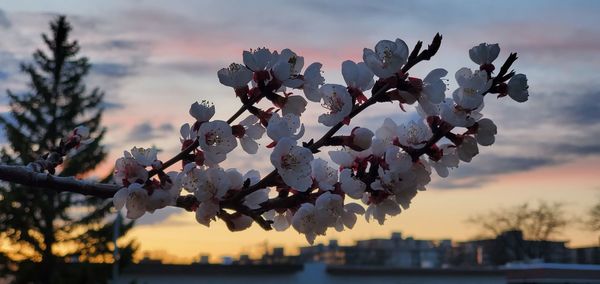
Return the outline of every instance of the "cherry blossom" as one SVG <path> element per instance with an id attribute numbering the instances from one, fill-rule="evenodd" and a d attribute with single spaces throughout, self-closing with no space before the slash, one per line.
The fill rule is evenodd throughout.
<path id="1" fill-rule="evenodd" d="M 338 180 L 338 171 L 328 165 L 327 161 L 320 158 L 312 160 L 311 164 L 312 172 L 312 177 L 320 190 L 330 191 L 334 189 L 334 185 Z"/>
<path id="2" fill-rule="evenodd" d="M 426 99 L 429 103 L 437 105 L 441 103 L 445 99 L 446 84 L 441 78 L 446 76 L 448 72 L 444 69 L 439 68 L 431 71 L 425 78 L 423 82 L 422 90 L 418 100 L 421 105 Z"/>
<path id="3" fill-rule="evenodd" d="M 441 151 L 442 155 L 439 160 L 435 161 L 430 158 L 430 165 L 435 169 L 439 176 L 444 178 L 448 176 L 449 172 L 448 168 L 454 168 L 458 167 L 459 160 L 456 148 L 453 144 L 445 144 L 439 147 Z"/>
<path id="4" fill-rule="evenodd" d="M 418 149 L 424 147 L 426 143 L 432 135 L 431 129 L 421 120 L 415 121 L 411 120 L 408 124 L 403 124 L 398 127 L 398 139 L 401 145 L 413 147 Z"/>
<path id="5" fill-rule="evenodd" d="M 396 41 L 384 40 L 378 42 L 375 47 L 374 51 L 370 49 L 366 48 L 363 51 L 363 60 L 375 75 L 381 78 L 386 78 L 390 77 L 399 71 L 403 65 L 407 62 L 409 51 L 408 47 L 404 41 L 400 39 L 396 39 Z"/>
<path id="6" fill-rule="evenodd" d="M 198 136 L 198 129 L 194 129 L 187 122 L 180 127 L 180 136 L 181 134 L 180 142 L 183 143 L 187 141 L 191 141 L 195 140 Z"/>
<path id="7" fill-rule="evenodd" d="M 346 119 L 352 110 L 352 99 L 346 88 L 340 85 L 334 84 L 325 84 L 320 89 L 322 96 L 322 106 L 326 108 L 329 112 L 319 116 L 318 121 L 326 126 L 332 126 Z"/>
<path id="8" fill-rule="evenodd" d="M 385 160 L 388 165 L 390 170 L 395 171 L 401 172 L 405 172 L 410 169 L 413 163 L 412 161 L 412 157 L 407 153 L 399 147 L 392 145 L 386 148 L 385 156 Z"/>
<path id="9" fill-rule="evenodd" d="M 315 62 L 308 66 L 305 71 L 303 81 L 302 88 L 305 95 L 308 100 L 315 102 L 319 102 L 322 97 L 321 93 L 319 92 L 319 88 L 325 83 L 325 79 L 321 73 L 322 63 Z"/>
<path id="10" fill-rule="evenodd" d="M 271 210 L 267 211 L 264 215 L 265 219 L 269 220 L 273 222 L 273 228 L 277 231 L 284 231 L 290 227 L 292 223 L 293 215 L 292 211 L 288 209 L 286 210 L 285 210 L 281 213 L 276 212 L 276 210 Z"/>
<path id="11" fill-rule="evenodd" d="M 319 225 L 325 227 L 333 227 L 336 223 L 343 213 L 343 200 L 341 196 L 337 194 L 333 194 L 330 192 L 325 192 L 319 196 L 315 202 L 315 208 L 317 211 L 316 217 Z"/>
<path id="12" fill-rule="evenodd" d="M 500 49 L 498 44 L 492 44 L 482 43 L 476 46 L 475 46 L 469 50 L 469 55 L 471 60 L 477 64 L 482 65 L 486 64 L 490 64 L 499 56 Z"/>
<path id="13" fill-rule="evenodd" d="M 178 178 L 178 172 L 170 172 L 166 174 L 169 178 L 169 182 L 166 182 L 159 187 L 154 189 L 150 195 L 146 205 L 146 211 L 152 213 L 156 210 L 167 206 L 171 206 L 176 204 L 176 198 L 180 195 L 182 187 Z"/>
<path id="14" fill-rule="evenodd" d="M 341 190 L 345 192 L 349 196 L 354 199 L 358 199 L 362 198 L 366 188 L 366 184 L 360 180 L 353 176 L 351 169 L 345 168 L 341 170 L 339 179 Z"/>
<path id="15" fill-rule="evenodd" d="M 116 160 L 114 174 L 113 172 L 115 182 L 120 185 L 124 185 L 126 186 L 132 183 L 139 182 L 144 183 L 148 178 L 148 173 L 143 165 L 139 164 L 129 152 L 125 151 L 124 156 Z"/>
<path id="16" fill-rule="evenodd" d="M 77 149 L 80 145 L 85 144 L 83 145 L 93 142 L 93 140 L 90 136 L 90 131 L 88 127 L 84 126 L 77 126 L 67 137 L 66 139 L 67 143 L 71 143 L 73 144 L 73 148 Z"/>
<path id="17" fill-rule="evenodd" d="M 352 229 L 356 223 L 357 217 L 356 215 L 362 215 L 365 213 L 365 209 L 360 205 L 356 203 L 348 203 L 343 206 L 343 211 L 340 218 L 336 221 L 335 228 L 338 232 L 343 230 L 344 225 L 347 228 Z"/>
<path id="18" fill-rule="evenodd" d="M 151 166 L 157 159 L 157 149 L 153 147 L 151 148 L 144 149 L 144 148 L 133 147 L 131 150 L 131 154 L 137 163 L 145 167 Z"/>
<path id="19" fill-rule="evenodd" d="M 284 116 L 288 114 L 294 114 L 298 116 L 299 116 L 306 110 L 307 102 L 302 96 L 289 96 L 284 99 L 284 103 L 281 107 L 282 113 Z"/>
<path id="20" fill-rule="evenodd" d="M 236 137 L 232 134 L 232 130 L 228 123 L 224 121 L 216 120 L 217 121 L 206 122 L 201 125 L 198 132 L 199 140 L 199 146 L 204 152 L 206 160 L 209 164 L 218 164 L 226 159 L 226 154 L 232 151 L 237 145 Z"/>
<path id="21" fill-rule="evenodd" d="M 400 206 L 394 200 L 387 198 L 389 199 L 385 199 L 378 203 L 371 203 L 367 208 L 365 213 L 365 217 L 368 222 L 372 219 L 377 220 L 380 225 L 384 224 L 387 215 L 391 216 L 395 216 L 400 214 L 401 210 Z"/>
<path id="22" fill-rule="evenodd" d="M 301 71 L 304 64 L 304 58 L 298 55 L 289 49 L 283 49 L 280 54 L 277 62 L 273 67 L 273 74 L 284 86 L 292 88 L 298 88 L 302 86 L 303 82 L 299 75 Z"/>
<path id="23" fill-rule="evenodd" d="M 347 60 L 342 63 L 342 74 L 346 83 L 349 88 L 353 88 L 359 91 L 363 92 L 368 90 L 372 88 L 374 84 L 373 73 L 365 63 L 363 62 L 356 63 L 350 60 Z"/>
<path id="24" fill-rule="evenodd" d="M 442 119 L 447 122 L 454 126 L 463 127 L 469 127 L 473 125 L 476 121 L 482 117 L 481 113 L 479 111 L 483 106 L 483 102 L 476 110 L 466 110 L 456 105 L 452 99 L 446 99 L 444 103 L 440 105 Z"/>
<path id="25" fill-rule="evenodd" d="M 243 88 L 248 86 L 246 85 L 251 81 L 253 76 L 252 71 L 247 68 L 243 65 L 235 63 L 231 63 L 228 68 L 224 68 L 220 69 L 217 73 L 219 80 L 223 85 L 231 87 L 235 89 Z"/>
<path id="26" fill-rule="evenodd" d="M 191 105 L 189 112 L 190 115 L 196 119 L 200 123 L 208 121 L 213 117 L 215 113 L 215 109 L 214 105 L 210 102 L 204 100 L 200 102 L 201 103 L 196 102 Z"/>
<path id="27" fill-rule="evenodd" d="M 317 217 L 317 211 L 316 207 L 312 204 L 308 203 L 303 203 L 298 210 L 293 216 L 292 221 L 292 226 L 300 233 L 304 234 L 308 242 L 312 245 L 315 239 L 318 234 L 324 234 L 326 227 L 318 222 Z"/>
<path id="28" fill-rule="evenodd" d="M 499 45 L 482 43 L 469 50 L 469 57 L 480 66 L 480 70 L 461 68 L 454 74 L 458 87 L 450 97 L 446 98 L 447 70 L 440 68 L 433 69 L 423 79 L 412 67 L 423 60 L 429 60 L 439 47 L 441 36 L 437 35 L 426 49 L 419 44 L 410 58 L 408 46 L 400 39 L 379 41 L 373 50 L 363 49 L 363 62 L 343 61 L 340 71 L 346 85 L 326 84 L 322 72 L 323 65 L 318 62 L 310 64 L 302 74 L 305 59 L 287 48 L 278 52 L 263 48 L 243 52 L 243 65 L 234 63 L 218 71 L 218 79 L 222 84 L 232 87 L 243 106 L 226 121 L 214 120 L 215 106 L 204 99 L 191 105 L 189 112 L 195 121 L 183 124 L 180 129 L 181 153 L 163 163 L 158 157 L 156 148 L 134 148 L 116 161 L 114 175 L 116 183 L 121 187 L 114 196 L 113 203 L 117 209 L 126 208 L 128 218 L 135 219 L 161 208 L 176 205 L 195 212 L 197 222 L 206 226 L 220 218 L 232 232 L 248 229 L 255 222 L 265 229 L 286 230 L 291 226 L 311 243 L 330 228 L 340 231 L 354 227 L 358 215 L 363 215 L 367 221 L 376 220 L 379 224 L 409 208 L 417 194 L 431 182 L 433 169 L 442 178 L 448 177 L 452 168 L 458 167 L 460 162 L 470 162 L 479 152 L 478 145 L 489 146 L 495 142 L 496 124 L 482 114 L 485 95 L 509 96 L 519 103 L 529 100 L 527 76 L 509 71 L 516 54 L 511 54 L 496 76 L 492 62 L 499 56 Z M 349 125 L 350 119 L 373 105 L 386 102 L 399 103 L 402 111 L 410 111 L 404 107 L 410 104 L 415 106 L 420 118 L 398 124 L 390 117 L 385 117 L 380 127 L 373 131 L 368 126 L 345 128 L 339 122 Z M 246 154 L 257 154 L 260 140 L 265 133 L 273 141 L 265 147 L 271 148 L 270 160 L 275 170 L 262 178 L 256 169 L 243 174 L 235 168 L 224 169 L 219 166 L 237 146 L 238 140 Z M 308 100 L 319 103 L 328 110 L 318 117 L 318 122 L 329 128 L 323 136 L 304 139 L 305 129 L 301 116 L 307 109 Z M 89 129 L 79 126 L 62 141 L 69 151 L 89 137 Z M 163 171 L 176 165 L 184 168 L 167 174 Z M 302 89 L 303 95 L 288 92 L 287 88 Z M 328 154 L 334 166 L 318 156 Z M 246 111 L 251 114 L 235 124 Z M 371 96 L 367 99 L 364 93 L 369 90 Z M 264 106 L 265 100 L 273 105 Z"/>
<path id="29" fill-rule="evenodd" d="M 462 141 L 463 142 L 458 145 L 457 150 L 458 155 L 459 159 L 465 162 L 471 162 L 472 158 L 478 154 L 479 152 L 476 139 L 473 137 L 468 135 L 463 137 Z"/>
<path id="30" fill-rule="evenodd" d="M 485 146 L 489 146 L 493 144 L 495 140 L 495 136 L 497 133 L 497 128 L 493 121 L 487 118 L 485 118 L 478 121 L 477 133 L 475 134 L 475 138 L 480 145 Z"/>
<path id="31" fill-rule="evenodd" d="M 267 134 L 272 140 L 276 142 L 284 138 L 291 138 L 296 140 L 302 137 L 304 133 L 304 125 L 300 123 L 300 119 L 297 115 L 290 113 L 287 114 L 282 117 L 277 113 L 273 113 L 270 119 L 266 130 Z"/>
<path id="32" fill-rule="evenodd" d="M 266 130 L 259 121 L 258 117 L 251 115 L 240 121 L 239 125 L 243 128 L 243 134 L 239 137 L 240 143 L 244 151 L 250 154 L 256 154 L 258 149 L 258 143 L 255 141 L 261 139 Z"/>
<path id="33" fill-rule="evenodd" d="M 312 183 L 311 173 L 312 171 L 310 162 L 313 160 L 313 153 L 307 148 L 297 146 L 295 140 L 288 138 L 283 138 L 276 145 L 271 155 L 271 162 L 275 167 L 285 183 L 291 187 L 298 191 L 306 191 L 311 187 Z"/>
<path id="34" fill-rule="evenodd" d="M 126 217 L 130 219 L 136 219 L 144 215 L 146 211 L 146 205 L 148 202 L 149 198 L 147 190 L 142 187 L 142 184 L 136 183 L 131 183 L 129 186 L 121 188 L 113 197 L 113 203 L 116 209 L 121 210 L 124 206 L 127 210 Z"/>
<path id="35" fill-rule="evenodd" d="M 454 91 L 453 96 L 454 101 L 463 109 L 470 110 L 478 108 L 483 102 L 484 97 L 483 94 L 488 91 L 492 84 L 492 80 L 488 79 L 488 73 L 479 69 L 474 72 L 468 68 L 460 68 L 455 75 L 456 80 L 460 87 Z"/>
<path id="36" fill-rule="evenodd" d="M 527 79 L 526 75 L 522 74 L 516 74 L 509 80 L 508 85 L 508 95 L 514 100 L 518 102 L 524 102 L 528 100 L 528 89 L 529 87 L 527 83 Z"/>
<path id="37" fill-rule="evenodd" d="M 383 124 L 375 131 L 375 135 L 376 139 L 382 141 L 382 144 L 391 144 L 393 140 L 398 138 L 399 134 L 399 128 L 397 124 L 391 119 L 387 117 L 384 120 Z"/>
<path id="38" fill-rule="evenodd" d="M 218 201 L 222 199 L 231 188 L 232 177 L 239 173 L 234 171 L 226 172 L 221 168 L 214 167 L 198 172 L 197 188 L 194 192 L 194 196 L 201 203 L 196 211 L 196 218 L 199 223 L 208 226 L 215 217 L 219 209 Z"/>
<path id="39" fill-rule="evenodd" d="M 247 51 L 243 51 L 243 60 L 244 64 L 251 70 L 255 72 L 264 70 L 269 68 L 277 62 L 278 56 L 276 53 L 274 55 L 268 48 L 256 48 L 258 49 Z"/>

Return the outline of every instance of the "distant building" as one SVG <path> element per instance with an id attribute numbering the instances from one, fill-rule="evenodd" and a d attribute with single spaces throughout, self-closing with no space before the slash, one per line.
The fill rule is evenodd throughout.
<path id="1" fill-rule="evenodd" d="M 356 245 L 352 246 L 339 246 L 336 240 L 331 240 L 328 246 L 320 244 L 315 246 L 300 248 L 300 254 L 299 258 L 304 261 L 313 261 L 322 262 L 331 265 L 371 265 L 395 267 L 418 268 L 437 268 L 442 267 L 445 259 L 452 249 L 452 244 L 450 240 L 437 241 L 427 240 L 416 240 L 411 237 L 403 238 L 401 233 L 396 232 L 388 239 L 373 239 L 357 241 Z"/>
<path id="2" fill-rule="evenodd" d="M 512 230 L 503 233 L 492 239 L 483 239 L 464 242 L 460 242 L 452 248 L 452 252 L 448 261 L 451 266 L 460 267 L 464 267 L 483 266 L 488 267 L 502 265 L 512 262 L 524 262 L 538 260 L 549 263 L 579 263 L 600 264 L 600 262 L 593 262 L 593 257 L 585 258 L 586 251 L 582 250 L 582 259 L 586 259 L 590 262 L 579 262 L 577 258 L 577 251 L 566 247 L 566 241 L 554 241 L 524 240 L 522 231 Z M 588 256 L 594 253 L 588 249 Z"/>

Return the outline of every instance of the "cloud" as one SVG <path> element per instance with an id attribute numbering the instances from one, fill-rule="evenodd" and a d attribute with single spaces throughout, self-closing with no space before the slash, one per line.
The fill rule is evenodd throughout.
<path id="1" fill-rule="evenodd" d="M 100 104 L 100 106 L 105 110 L 109 111 L 111 110 L 122 109 L 126 106 L 124 104 L 113 102 L 105 101 Z"/>
<path id="2" fill-rule="evenodd" d="M 127 76 L 131 74 L 130 66 L 128 64 L 110 63 L 93 63 L 92 66 L 91 71 L 96 74 L 111 77 L 121 78 Z"/>
<path id="3" fill-rule="evenodd" d="M 172 133 L 175 128 L 169 123 L 165 123 L 157 127 L 152 126 L 149 122 L 144 122 L 134 126 L 131 130 L 128 135 L 128 141 L 146 141 L 155 138 L 164 136 Z"/>
<path id="4" fill-rule="evenodd" d="M 460 163 L 458 168 L 451 169 L 450 178 L 444 179 L 439 179 L 432 183 L 432 187 L 443 189 L 454 189 L 477 188 L 493 180 L 493 177 L 496 175 L 527 171 L 545 166 L 551 166 L 561 162 L 554 158 L 509 156 L 487 155 L 480 154 L 474 158 L 473 162 L 469 163 Z"/>
<path id="5" fill-rule="evenodd" d="M 8 18 L 4 10 L 0 9 L 0 27 L 7 29 L 11 27 L 12 25 L 11 21 Z"/>

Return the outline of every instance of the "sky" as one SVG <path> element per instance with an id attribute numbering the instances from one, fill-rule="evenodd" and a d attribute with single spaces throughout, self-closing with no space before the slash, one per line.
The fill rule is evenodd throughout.
<path id="1" fill-rule="evenodd" d="M 444 38 L 441 49 L 433 59 L 411 69 L 411 76 L 423 78 L 431 69 L 444 68 L 449 71 L 448 96 L 456 86 L 452 75 L 461 67 L 477 68 L 468 58 L 468 49 L 482 42 L 501 44 L 500 63 L 512 52 L 518 52 L 519 58 L 513 68 L 529 77 L 530 95 L 528 103 L 520 104 L 508 99 L 486 98 L 485 116 L 495 121 L 499 132 L 493 147 L 482 147 L 472 163 L 462 164 L 445 179 L 434 178 L 427 191 L 419 193 L 408 210 L 381 225 L 359 221 L 356 228 L 339 233 L 330 230 L 327 236 L 316 238 L 321 243 L 333 238 L 346 245 L 363 238 L 386 237 L 395 230 L 419 238 L 466 240 L 477 235 L 478 229 L 464 222 L 469 216 L 492 209 L 539 201 L 564 202 L 569 217 L 581 218 L 600 197 L 600 58 L 600 30 L 597 20 L 600 4 L 596 1 L 245 1 L 41 1 L 4 1 L 0 6 L 0 90 L 24 91 L 27 86 L 27 78 L 19 72 L 19 63 L 30 61 L 32 52 L 42 44 L 40 33 L 48 31 L 48 22 L 60 13 L 66 15 L 74 27 L 73 35 L 81 44 L 81 54 L 89 57 L 93 67 L 87 83 L 106 92 L 106 109 L 103 124 L 109 129 L 105 139 L 111 156 L 97 171 L 98 175 L 110 172 L 115 159 L 133 146 L 144 147 L 155 146 L 163 150 L 158 156 L 166 161 L 180 148 L 178 130 L 181 124 L 193 121 L 188 114 L 189 104 L 201 100 L 213 101 L 216 107 L 216 119 L 227 119 L 239 106 L 232 89 L 219 84 L 216 72 L 230 63 L 242 61 L 241 51 L 263 46 L 278 50 L 289 48 L 305 58 L 305 66 L 314 61 L 322 62 L 327 83 L 343 83 L 339 66 L 345 60 L 361 61 L 363 47 L 372 48 L 379 40 L 401 38 L 411 47 L 420 39 L 427 43 L 438 31 Z M 222 222 L 212 223 L 210 229 L 197 224 L 193 215 L 173 207 L 143 216 L 129 235 L 139 241 L 142 251 L 152 251 L 180 261 L 187 261 L 208 253 L 214 258 L 242 253 L 258 254 L 265 245 L 291 248 L 307 245 L 304 237 L 291 230 L 281 233 L 263 231 L 256 225 L 244 232 L 229 233 Z M 353 120 L 352 124 L 376 129 L 387 116 L 400 123 L 417 116 L 412 107 L 404 114 L 394 105 L 380 105 Z M 243 170 L 258 169 L 264 174 L 272 169 L 264 146 L 254 158 L 236 150 L 222 166 Z M 574 246 L 597 245 L 598 237 L 574 223 L 560 236 Z M 323 131 L 316 118 L 323 109 L 312 103 L 306 113 L 307 137 L 314 137 Z M 0 112 L 7 111 L 7 97 L 0 95 Z"/>

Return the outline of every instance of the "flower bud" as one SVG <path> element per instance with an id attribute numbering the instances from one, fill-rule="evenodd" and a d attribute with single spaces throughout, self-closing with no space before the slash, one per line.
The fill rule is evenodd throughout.
<path id="1" fill-rule="evenodd" d="M 353 129 L 351 133 L 352 138 L 352 142 L 354 145 L 359 147 L 363 149 L 363 150 L 368 149 L 371 145 L 372 139 L 374 135 L 374 133 L 370 130 L 366 128 L 356 127 L 358 128 Z"/>

